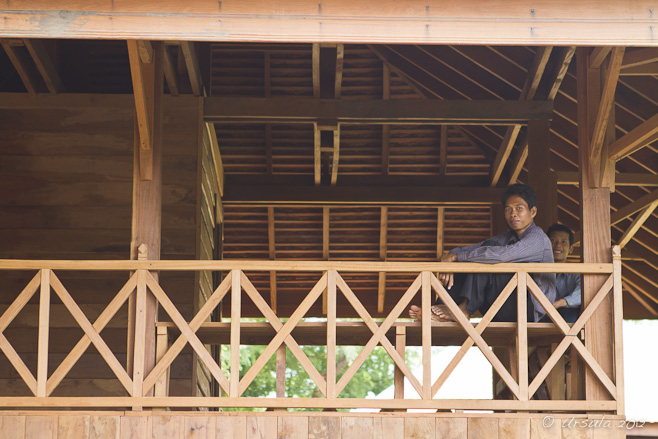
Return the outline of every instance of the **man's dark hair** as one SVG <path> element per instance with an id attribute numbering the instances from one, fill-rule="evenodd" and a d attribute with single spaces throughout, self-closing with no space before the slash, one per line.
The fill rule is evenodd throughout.
<path id="1" fill-rule="evenodd" d="M 566 226 L 561 224 L 555 223 L 549 227 L 546 233 L 550 238 L 551 233 L 554 232 L 564 232 L 568 234 L 569 238 L 569 242 L 570 246 L 573 245 L 574 241 L 574 233 L 570 228 Z"/>
<path id="2" fill-rule="evenodd" d="M 517 184 L 508 185 L 503 191 L 501 195 L 501 201 L 504 206 L 506 202 L 511 196 L 517 195 L 522 198 L 528 205 L 528 209 L 532 209 L 532 208 L 537 206 L 537 201 L 536 196 L 532 188 L 524 184 Z"/>

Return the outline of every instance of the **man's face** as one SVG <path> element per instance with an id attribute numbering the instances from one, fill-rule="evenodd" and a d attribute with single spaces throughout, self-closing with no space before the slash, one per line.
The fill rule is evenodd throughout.
<path id="1" fill-rule="evenodd" d="M 505 212 L 505 217 L 509 228 L 515 232 L 519 236 L 532 224 L 537 211 L 536 207 L 529 209 L 526 201 L 521 197 L 517 195 L 511 195 L 506 201 L 504 206 Z"/>
<path id="2" fill-rule="evenodd" d="M 551 242 L 554 259 L 555 263 L 556 262 L 562 263 L 567 261 L 568 255 L 572 252 L 573 248 L 569 242 L 569 235 L 567 232 L 559 231 L 554 231 L 550 234 L 549 238 Z"/>

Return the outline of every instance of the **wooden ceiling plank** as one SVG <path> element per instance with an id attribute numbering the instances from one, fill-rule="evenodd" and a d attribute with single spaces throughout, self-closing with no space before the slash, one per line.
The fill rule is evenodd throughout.
<path id="1" fill-rule="evenodd" d="M 22 41 L 20 45 L 8 40 L 3 39 L 1 43 L 10 60 L 20 77 L 22 82 L 28 93 L 33 95 L 37 94 L 38 80 L 35 69 L 33 67 Z"/>
<path id="2" fill-rule="evenodd" d="M 448 138 L 448 125 L 441 125 L 440 149 L 440 159 L 439 166 L 440 164 L 440 169 L 439 173 L 442 175 L 447 175 L 447 160 Z"/>
<path id="3" fill-rule="evenodd" d="M 64 88 L 59 75 L 46 48 L 41 40 L 33 39 L 24 39 L 25 46 L 28 50 L 48 89 L 51 94 L 55 94 L 63 92 Z"/>
<path id="4" fill-rule="evenodd" d="M 597 47 L 593 49 L 589 57 L 589 69 L 595 69 L 599 68 L 613 48 L 609 46 L 604 46 L 602 47 Z"/>
<path id="5" fill-rule="evenodd" d="M 642 49 L 637 49 L 627 52 L 624 56 L 622 65 L 622 69 L 630 68 L 652 63 L 658 61 L 658 48 L 644 48 Z"/>
<path id="6" fill-rule="evenodd" d="M 342 123 L 365 124 L 432 124 L 443 123 L 465 125 L 473 124 L 506 125 L 525 124 L 529 120 L 540 120 L 550 118 L 553 113 L 553 103 L 549 101 L 526 101 L 460 100 L 453 101 L 433 99 L 380 100 L 374 99 L 318 99 L 297 97 L 248 98 L 234 97 L 204 97 L 204 117 L 206 121 L 226 122 L 287 121 L 301 123 L 312 123 L 318 120 L 332 120 Z"/>
<path id="7" fill-rule="evenodd" d="M 652 203 L 643 209 L 638 216 L 634 219 L 632 223 L 627 230 L 623 233 L 621 237 L 617 243 L 620 248 L 624 248 L 627 243 L 632 239 L 637 231 L 641 228 L 644 223 L 651 215 L 658 205 L 658 200 L 657 202 Z"/>
<path id="8" fill-rule="evenodd" d="M 180 47 L 185 61 L 193 95 L 198 97 L 201 96 L 205 96 L 205 90 L 201 73 L 195 43 L 190 41 L 181 41 L 181 45 Z"/>
<path id="9" fill-rule="evenodd" d="M 609 146 L 609 155 L 611 159 L 618 161 L 634 153 L 640 149 L 648 145 L 648 141 L 655 140 L 658 133 L 658 114 L 657 114 L 643 122 L 637 127 L 618 139 Z"/>
<path id="10" fill-rule="evenodd" d="M 599 105 L 591 137 L 590 146 L 590 160 L 595 163 L 599 163 L 604 139 L 608 129 L 608 123 L 613 105 L 620 70 L 625 50 L 625 47 L 615 47 L 612 51 L 604 82 L 602 87 Z"/>
<path id="11" fill-rule="evenodd" d="M 387 255 L 387 243 L 388 221 L 388 207 L 381 207 L 380 212 L 380 234 L 379 257 L 381 261 L 386 261 Z M 386 281 L 386 272 L 380 272 L 378 282 L 378 295 L 377 310 L 380 314 L 384 312 Z"/>
<path id="12" fill-rule="evenodd" d="M 166 79 L 170 94 L 173 96 L 179 96 L 179 80 L 177 70 L 175 67 L 171 51 L 173 47 L 169 45 L 165 45 L 164 52 L 163 66 L 165 78 Z"/>
<path id="13" fill-rule="evenodd" d="M 533 63 L 528 72 L 528 76 L 520 95 L 519 99 L 520 101 L 533 99 L 537 90 L 551 54 L 552 47 L 539 47 L 533 60 Z M 491 169 L 491 186 L 494 187 L 498 185 L 501 176 L 522 126 L 516 125 L 508 127 Z"/>

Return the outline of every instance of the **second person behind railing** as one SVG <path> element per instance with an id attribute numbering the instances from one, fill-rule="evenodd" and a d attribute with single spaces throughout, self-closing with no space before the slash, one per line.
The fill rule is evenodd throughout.
<path id="1" fill-rule="evenodd" d="M 477 244 L 456 248 L 441 257 L 441 262 L 470 262 L 494 264 L 499 263 L 554 263 L 553 254 L 550 240 L 540 227 L 534 224 L 534 219 L 537 214 L 537 203 L 535 193 L 528 185 L 516 184 L 504 188 L 501 198 L 509 230 Z M 513 276 L 513 273 L 439 273 L 439 279 L 465 315 L 469 317 L 478 310 L 484 315 Z M 532 274 L 533 279 L 551 303 L 555 298 L 555 274 L 550 273 Z M 515 292 L 507 300 L 495 316 L 493 321 L 517 321 L 517 301 Z M 533 296 L 529 294 L 528 307 L 528 321 L 538 322 L 546 313 Z M 446 306 L 437 301 L 431 312 L 433 321 L 455 321 L 454 317 Z M 413 304 L 408 312 L 411 318 L 420 319 L 421 309 Z"/>

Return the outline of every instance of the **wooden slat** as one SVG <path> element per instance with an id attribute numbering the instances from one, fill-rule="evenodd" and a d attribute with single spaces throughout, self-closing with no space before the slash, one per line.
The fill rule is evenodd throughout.
<path id="1" fill-rule="evenodd" d="M 611 144 L 608 149 L 610 158 L 618 161 L 634 153 L 648 144 L 658 132 L 658 113 L 642 123 L 638 126 Z"/>
<path id="2" fill-rule="evenodd" d="M 195 44 L 193 41 L 180 41 L 180 52 L 182 52 L 190 81 L 193 95 L 198 97 L 205 95 L 205 89 L 199 65 Z"/>
<path id="3" fill-rule="evenodd" d="M 516 273 L 518 277 L 517 296 L 517 325 L 518 323 L 516 342 L 516 347 L 518 366 L 519 400 L 525 401 L 529 399 L 528 390 L 528 355 L 527 312 L 527 280 L 528 274 L 523 272 Z"/>
<path id="4" fill-rule="evenodd" d="M 622 68 L 629 68 L 651 63 L 658 61 L 658 50 L 655 48 L 643 48 L 641 49 L 635 49 L 630 51 L 624 56 L 623 61 Z"/>
<path id="5" fill-rule="evenodd" d="M 71 439 L 88 438 L 90 430 L 90 415 L 65 415 L 58 417 L 57 434 L 57 439 Z"/>
<path id="6" fill-rule="evenodd" d="M 49 54 L 41 40 L 33 39 L 24 39 L 23 41 L 43 79 L 50 93 L 53 94 L 61 93 L 64 89 L 62 82 Z"/>
<path id="7" fill-rule="evenodd" d="M 295 417 L 283 416 L 279 418 L 278 427 L 278 438 L 283 439 L 309 439 L 309 418 L 305 416 L 297 416 Z"/>
<path id="8" fill-rule="evenodd" d="M 341 439 L 379 439 L 380 436 L 374 436 L 374 425 L 372 417 L 354 417 L 344 416 L 340 418 L 342 422 L 341 431 Z"/>
<path id="9" fill-rule="evenodd" d="M 343 77 L 344 59 L 344 44 L 338 43 L 336 46 L 336 64 L 335 71 L 334 98 L 338 99 L 341 98 L 342 82 Z"/>
<path id="10" fill-rule="evenodd" d="M 436 428 L 434 418 L 430 417 L 429 418 L 421 417 L 406 417 L 404 420 L 404 439 L 413 439 L 417 438 L 436 439 Z"/>
<path id="11" fill-rule="evenodd" d="M 387 243 L 388 221 L 388 207 L 382 207 L 380 210 L 380 235 L 379 256 L 380 260 L 385 261 L 387 256 Z M 379 272 L 378 289 L 378 298 L 377 313 L 384 313 L 385 296 L 386 290 L 386 272 Z"/>
<path id="12" fill-rule="evenodd" d="M 217 136 L 216 131 L 214 124 L 210 123 L 206 123 L 206 129 L 208 133 L 210 142 L 210 149 L 217 178 L 217 183 L 219 190 L 220 197 L 223 197 L 224 193 L 225 181 L 225 176 L 223 163 L 221 155 L 219 148 Z"/>
<path id="13" fill-rule="evenodd" d="M 449 418 L 436 418 L 436 429 L 438 438 L 453 439 L 467 439 L 468 433 L 467 418 Z"/>
<path id="14" fill-rule="evenodd" d="M 48 354 L 49 332 L 50 300 L 50 276 L 51 270 L 45 269 L 41 270 L 40 287 L 39 312 L 38 349 L 36 388 L 36 397 L 46 397 L 46 391 L 48 368 Z"/>
<path id="15" fill-rule="evenodd" d="M 133 347 L 134 351 L 133 355 L 132 372 L 133 375 L 132 382 L 133 387 L 131 392 L 133 396 L 142 396 L 142 388 L 144 377 L 149 372 L 145 370 L 146 354 L 145 349 L 147 333 L 147 324 L 146 313 L 147 299 L 146 270 L 137 270 L 137 290 L 135 300 L 135 319 L 134 342 Z M 140 407 L 134 406 L 134 410 L 140 410 Z"/>
<path id="16" fill-rule="evenodd" d="M 431 325 L 432 321 L 430 311 L 433 300 L 430 281 L 430 277 L 433 277 L 430 272 L 425 271 L 421 273 L 421 298 L 422 318 L 421 322 L 422 330 L 422 356 L 423 372 L 422 393 L 421 397 L 424 399 L 432 399 L 431 362 L 431 355 L 432 340 Z"/>
<path id="17" fill-rule="evenodd" d="M 400 368 L 396 366 L 394 372 L 394 398 L 399 399 L 404 399 L 404 379 L 405 375 Z M 406 348 L 406 327 L 402 327 L 396 326 L 396 337 L 395 348 L 399 355 L 403 358 L 405 358 Z"/>
<path id="18" fill-rule="evenodd" d="M 58 423 L 58 416 L 54 415 L 50 415 L 42 416 L 36 415 L 34 416 L 26 416 L 25 423 L 25 439 L 57 439 Z"/>
<path id="19" fill-rule="evenodd" d="M 658 205 L 658 201 L 656 201 L 644 208 L 633 221 L 630 226 L 626 229 L 620 238 L 618 239 L 617 244 L 620 248 L 624 248 L 626 244 L 630 241 L 643 225 L 647 219 L 651 216 Z"/>
<path id="20" fill-rule="evenodd" d="M 120 417 L 115 415 L 90 415 L 90 430 L 89 439 L 102 439 L 107 438 L 114 439 L 118 438 L 120 425 Z"/>
<path id="21" fill-rule="evenodd" d="M 312 48 L 312 75 L 313 93 L 313 97 L 316 99 L 320 98 L 320 43 L 313 43 Z"/>
<path id="22" fill-rule="evenodd" d="M 316 186 L 319 186 L 321 183 L 321 140 L 322 139 L 321 132 L 317 123 L 314 123 L 314 181 Z"/>
<path id="23" fill-rule="evenodd" d="M 5 416 L 0 416 L 0 435 L 6 439 L 24 439 L 25 437 L 26 430 L 25 426 L 26 422 L 26 416 L 22 415 L 7 415 Z"/>
<path id="24" fill-rule="evenodd" d="M 29 94 L 33 95 L 37 94 L 38 78 L 35 69 L 30 63 L 29 55 L 24 47 L 11 44 L 6 40 L 2 40 L 1 43 L 10 60 L 20 77 L 22 82 Z"/>
<path id="25" fill-rule="evenodd" d="M 335 186 L 337 182 L 338 169 L 340 153 L 340 125 L 338 125 L 336 129 L 331 131 L 333 131 L 333 152 L 332 156 L 331 179 L 331 185 Z"/>
<path id="26" fill-rule="evenodd" d="M 633 186 L 631 187 L 642 186 L 653 187 L 658 186 L 658 175 L 649 173 L 615 173 L 615 185 L 618 186 Z M 578 185 L 579 181 L 578 172 L 572 172 L 560 171 L 555 174 L 557 174 L 558 184 L 567 184 Z"/>

